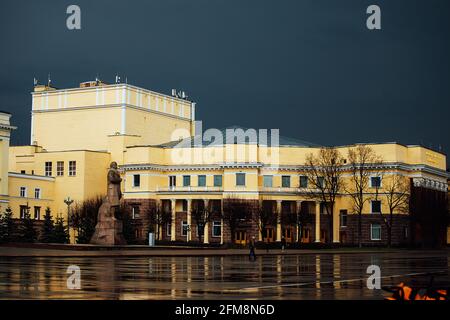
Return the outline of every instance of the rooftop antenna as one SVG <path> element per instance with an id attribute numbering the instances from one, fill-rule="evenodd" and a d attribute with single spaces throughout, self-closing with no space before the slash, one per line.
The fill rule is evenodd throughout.
<path id="1" fill-rule="evenodd" d="M 34 86 L 37 86 L 38 85 L 38 81 L 34 76 L 33 80 Z"/>
<path id="2" fill-rule="evenodd" d="M 95 80 L 95 81 L 97 85 L 100 81 L 98 73 L 97 74 Z"/>
<path id="3" fill-rule="evenodd" d="M 48 82 L 47 86 L 49 87 L 51 84 L 51 78 L 49 73 L 48 76 Z"/>
<path id="4" fill-rule="evenodd" d="M 126 85 L 127 83 L 127 76 L 126 78 Z"/>
<path id="5" fill-rule="evenodd" d="M 120 83 L 120 79 L 121 79 L 119 75 L 117 74 L 116 73 L 115 79 L 115 83 L 118 84 Z"/>

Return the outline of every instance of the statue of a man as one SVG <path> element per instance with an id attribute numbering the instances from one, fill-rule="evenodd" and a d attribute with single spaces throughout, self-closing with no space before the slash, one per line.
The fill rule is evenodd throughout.
<path id="1" fill-rule="evenodd" d="M 122 195 L 121 192 L 120 184 L 122 180 L 120 176 L 120 174 L 117 168 L 117 163 L 115 162 L 111 162 L 107 177 L 108 186 L 107 195 L 108 200 L 111 206 L 112 207 L 119 206 L 120 204 L 120 200 Z"/>

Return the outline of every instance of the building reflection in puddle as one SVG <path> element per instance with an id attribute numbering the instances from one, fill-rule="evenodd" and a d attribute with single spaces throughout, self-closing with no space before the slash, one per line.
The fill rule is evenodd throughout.
<path id="1" fill-rule="evenodd" d="M 377 255 L 333 254 L 306 254 L 302 255 L 286 255 L 258 256 L 257 261 L 249 261 L 247 256 L 177 257 L 135 257 L 43 258 L 0 258 L 0 299 L 190 299 L 238 299 L 242 298 L 257 299 L 371 299 L 384 297 L 381 291 L 368 290 L 366 286 L 367 267 L 372 264 L 380 265 L 383 276 L 391 274 L 407 274 L 413 272 L 431 272 L 437 270 L 449 270 L 450 259 L 447 255 L 433 257 L 432 255 L 421 257 L 412 254 L 409 258 L 399 257 L 394 254 Z M 81 271 L 81 290 L 72 290 L 67 287 L 67 268 L 71 265 L 78 265 Z M 383 278 L 382 285 L 389 285 L 404 281 L 415 284 L 428 283 L 430 276 L 423 277 Z M 447 273 L 447 277 L 436 277 L 435 281 L 449 278 Z"/>

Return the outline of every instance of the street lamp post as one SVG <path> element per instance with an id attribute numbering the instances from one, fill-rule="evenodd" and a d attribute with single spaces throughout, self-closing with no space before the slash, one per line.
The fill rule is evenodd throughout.
<path id="1" fill-rule="evenodd" d="M 69 244 L 70 242 L 70 206 L 74 201 L 69 197 L 65 199 L 64 202 L 67 206 L 67 222 L 68 228 L 69 240 Z"/>

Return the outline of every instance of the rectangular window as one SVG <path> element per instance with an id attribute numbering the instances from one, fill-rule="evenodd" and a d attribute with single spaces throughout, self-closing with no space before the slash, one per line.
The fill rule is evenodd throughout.
<path id="1" fill-rule="evenodd" d="M 199 175 L 198 178 L 198 186 L 201 187 L 205 187 L 206 185 L 206 175 Z"/>
<path id="2" fill-rule="evenodd" d="M 373 188 L 377 188 L 381 187 L 381 177 L 371 177 L 370 180 L 370 186 Z"/>
<path id="3" fill-rule="evenodd" d="M 167 223 L 166 226 L 166 234 L 169 238 L 171 235 L 171 223 Z"/>
<path id="4" fill-rule="evenodd" d="M 28 214 L 29 210 L 29 207 L 24 205 L 21 205 L 20 208 L 20 218 L 23 219 L 24 219 L 26 214 Z"/>
<path id="5" fill-rule="evenodd" d="M 52 162 L 45 162 L 45 176 L 52 176 Z"/>
<path id="6" fill-rule="evenodd" d="M 34 219 L 36 220 L 40 220 L 40 213 L 41 207 L 35 206 L 34 209 Z"/>
<path id="7" fill-rule="evenodd" d="M 273 187 L 273 176 L 271 175 L 264 175 L 263 178 L 263 186 L 266 187 Z"/>
<path id="8" fill-rule="evenodd" d="M 27 197 L 27 191 L 26 187 L 20 187 L 20 197 Z"/>
<path id="9" fill-rule="evenodd" d="M 58 161 L 57 164 L 57 176 L 64 176 L 64 161 Z"/>
<path id="10" fill-rule="evenodd" d="M 371 224 L 371 240 L 381 240 L 381 225 L 379 224 Z"/>
<path id="11" fill-rule="evenodd" d="M 133 187 L 140 187 L 140 174 L 134 174 L 133 177 Z"/>
<path id="12" fill-rule="evenodd" d="M 213 221 L 212 226 L 212 236 L 215 237 L 220 237 L 222 232 L 221 227 L 221 221 Z"/>
<path id="13" fill-rule="evenodd" d="M 140 217 L 140 207 L 136 205 L 134 206 L 132 206 L 132 219 L 136 219 Z"/>
<path id="14" fill-rule="evenodd" d="M 169 176 L 169 186 L 173 188 L 174 187 L 176 187 L 176 176 Z"/>
<path id="15" fill-rule="evenodd" d="M 374 213 L 381 213 L 381 201 L 377 200 L 373 200 L 375 201 L 371 201 L 371 212 Z"/>
<path id="16" fill-rule="evenodd" d="M 317 184 L 319 188 L 323 188 L 324 186 L 324 177 L 317 177 Z"/>
<path id="17" fill-rule="evenodd" d="M 222 187 L 222 175 L 214 175 L 214 186 L 217 187 Z"/>
<path id="18" fill-rule="evenodd" d="M 181 230 L 181 235 L 183 236 L 187 236 L 188 232 L 188 225 L 187 221 L 182 221 Z"/>
<path id="19" fill-rule="evenodd" d="M 343 227 L 347 227 L 347 210 L 340 210 L 340 226 Z"/>
<path id="20" fill-rule="evenodd" d="M 246 183 L 245 178 L 245 173 L 236 173 L 236 186 L 245 186 Z"/>
<path id="21" fill-rule="evenodd" d="M 21 170 L 21 174 L 26 174 L 26 170 Z"/>
<path id="22" fill-rule="evenodd" d="M 41 197 L 41 189 L 39 188 L 35 188 L 35 193 L 34 195 L 35 199 L 40 199 Z"/>
<path id="23" fill-rule="evenodd" d="M 290 185 L 291 177 L 289 176 L 282 176 L 282 187 L 285 188 L 289 188 L 291 184 Z"/>
<path id="24" fill-rule="evenodd" d="M 76 176 L 76 161 L 69 161 L 69 176 Z"/>
<path id="25" fill-rule="evenodd" d="M 300 188 L 307 188 L 308 184 L 308 177 L 306 176 L 300 176 L 300 182 L 299 184 Z"/>
<path id="26" fill-rule="evenodd" d="M 186 175 L 184 176 L 183 177 L 183 186 L 190 186 L 191 184 L 191 177 L 187 175 Z"/>
<path id="27" fill-rule="evenodd" d="M 187 200 L 183 200 L 182 203 L 182 210 L 183 212 L 187 212 L 188 211 L 187 206 L 188 208 L 187 204 Z"/>

